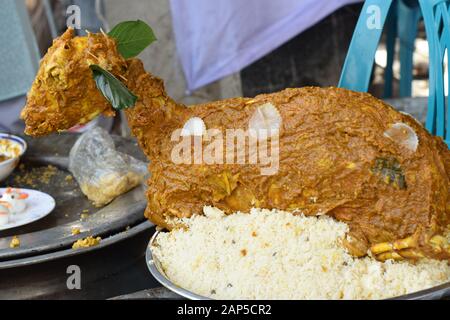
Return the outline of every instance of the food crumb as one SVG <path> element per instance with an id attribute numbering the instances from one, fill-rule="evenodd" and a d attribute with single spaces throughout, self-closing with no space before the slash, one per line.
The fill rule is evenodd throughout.
<path id="1" fill-rule="evenodd" d="M 27 169 L 25 165 L 21 164 L 19 167 L 20 173 L 14 177 L 13 183 L 17 184 L 27 186 L 34 188 L 38 187 L 39 184 L 43 184 L 48 185 L 50 182 L 51 178 L 57 174 L 58 170 L 55 166 L 50 165 L 43 167 L 39 167 L 33 168 L 27 172 L 26 169 Z"/>
<path id="2" fill-rule="evenodd" d="M 20 247 L 20 239 L 16 236 L 14 236 L 11 241 L 10 244 L 10 248 L 12 249 Z"/>
<path id="3" fill-rule="evenodd" d="M 51 178 L 57 173 L 57 168 L 51 165 L 49 165 L 44 171 L 42 175 L 41 180 L 43 183 L 47 184 L 49 183 Z"/>
<path id="4" fill-rule="evenodd" d="M 84 220 L 88 218 L 90 216 L 88 214 L 84 213 L 83 212 L 80 216 L 81 219 Z"/>
<path id="5" fill-rule="evenodd" d="M 72 235 L 79 235 L 81 232 L 80 228 L 72 228 L 72 232 L 71 230 Z"/>
<path id="6" fill-rule="evenodd" d="M 247 251 L 248 250 L 244 249 L 242 250 L 241 251 L 241 255 L 245 257 L 247 255 Z"/>
<path id="7" fill-rule="evenodd" d="M 95 238 L 91 236 L 88 237 L 84 239 L 81 239 L 77 241 L 73 244 L 72 249 L 76 249 L 87 248 L 92 247 L 98 245 L 101 241 L 101 237 L 97 237 Z"/>
<path id="8" fill-rule="evenodd" d="M 65 181 L 68 182 L 74 181 L 73 180 L 73 176 L 72 175 L 68 175 L 65 177 Z"/>
<path id="9" fill-rule="evenodd" d="M 252 233 L 252 237 L 257 237 L 257 232 L 253 231 Z"/>

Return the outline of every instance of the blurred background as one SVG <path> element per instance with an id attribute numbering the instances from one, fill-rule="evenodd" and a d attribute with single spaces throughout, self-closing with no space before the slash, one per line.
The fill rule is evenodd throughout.
<path id="1" fill-rule="evenodd" d="M 235 0 L 127 0 L 3 0 L 0 4 L 0 24 L 4 32 L 0 36 L 0 130 L 18 132 L 22 130 L 19 112 L 24 103 L 24 96 L 30 85 L 38 66 L 38 62 L 52 43 L 52 39 L 65 31 L 68 21 L 73 21 L 75 14 L 79 13 L 80 28 L 77 32 L 108 30 L 120 21 L 142 19 L 154 29 L 158 41 L 140 55 L 148 71 L 164 79 L 168 93 L 175 99 L 186 104 L 193 104 L 236 96 L 250 96 L 282 90 L 287 87 L 318 86 L 337 86 L 347 52 L 362 6 L 362 0 L 282 0 L 278 1 L 254 0 L 245 1 Z M 418 26 L 415 40 L 406 42 L 399 37 L 395 38 L 391 55 L 393 60 L 389 62 L 387 46 L 389 27 L 388 21 L 376 55 L 374 69 L 369 91 L 379 98 L 414 97 L 424 97 L 428 95 L 428 47 L 422 22 L 418 18 Z M 401 72 L 398 52 L 401 45 L 407 48 L 413 58 L 411 90 L 401 93 L 399 82 Z M 121 116 L 114 119 L 101 119 L 88 126 L 99 124 L 121 135 L 128 135 L 126 123 Z M 392 84 L 386 89 L 386 69 L 392 76 Z M 426 108 L 426 102 L 419 99 L 420 103 Z M 85 127 L 79 128 L 74 131 L 84 131 Z"/>

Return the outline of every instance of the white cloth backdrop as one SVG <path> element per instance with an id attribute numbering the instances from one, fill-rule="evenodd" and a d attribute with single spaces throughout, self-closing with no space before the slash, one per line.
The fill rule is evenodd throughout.
<path id="1" fill-rule="evenodd" d="M 362 0 L 171 0 L 172 15 L 177 48 L 185 74 L 189 90 L 194 90 L 228 75 L 238 71 L 262 57 L 344 5 Z"/>

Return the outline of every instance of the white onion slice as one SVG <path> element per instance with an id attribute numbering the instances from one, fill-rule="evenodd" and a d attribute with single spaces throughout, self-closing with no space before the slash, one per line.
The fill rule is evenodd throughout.
<path id="1" fill-rule="evenodd" d="M 249 121 L 249 132 L 253 137 L 257 137 L 259 140 L 263 140 L 278 134 L 282 124 L 282 119 L 280 114 L 277 108 L 271 103 L 266 103 L 266 104 L 259 106 Z"/>
<path id="2" fill-rule="evenodd" d="M 401 122 L 392 125 L 389 129 L 384 132 L 384 135 L 400 145 L 404 147 L 413 152 L 417 150 L 419 143 L 419 139 L 416 133 L 413 128 L 406 124 Z"/>
<path id="3" fill-rule="evenodd" d="M 181 136 L 185 137 L 190 136 L 202 136 L 206 134 L 206 126 L 204 122 L 201 118 L 197 117 L 192 117 L 194 118 L 191 118 L 185 123 L 181 132 Z"/>

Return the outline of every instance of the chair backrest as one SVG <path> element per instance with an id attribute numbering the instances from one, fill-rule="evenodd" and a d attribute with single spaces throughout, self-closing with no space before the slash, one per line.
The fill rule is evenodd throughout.
<path id="1" fill-rule="evenodd" d="M 417 37 L 419 22 L 422 18 L 419 3 L 415 0 L 397 0 L 397 24 L 396 28 L 399 45 L 400 74 L 399 91 L 399 97 L 412 97 L 413 66 L 413 56 L 415 49 L 415 41 Z"/>
<path id="2" fill-rule="evenodd" d="M 449 101 L 445 94 L 450 82 L 450 73 L 446 70 L 449 62 L 450 36 L 450 0 L 418 0 L 422 11 L 429 47 L 429 94 L 426 127 L 429 132 L 443 138 L 450 147 L 450 120 Z M 356 27 L 346 60 L 343 68 L 339 86 L 356 91 L 366 92 L 369 86 L 375 55 L 387 16 L 394 0 L 366 0 Z"/>
<path id="3" fill-rule="evenodd" d="M 429 98 L 426 127 L 431 133 L 441 137 L 450 145 L 450 115 L 448 112 L 448 98 L 446 98 L 446 93 L 445 80 L 450 83 L 449 78 L 444 80 L 446 64 L 448 65 L 450 44 L 450 21 L 449 6 L 450 0 L 419 0 L 425 25 L 429 47 Z"/>
<path id="4" fill-rule="evenodd" d="M 354 32 L 342 72 L 339 87 L 341 87 L 356 91 L 367 92 L 370 82 L 375 56 L 383 30 L 383 28 L 393 2 L 393 0 L 366 0 L 363 7 Z"/>

